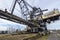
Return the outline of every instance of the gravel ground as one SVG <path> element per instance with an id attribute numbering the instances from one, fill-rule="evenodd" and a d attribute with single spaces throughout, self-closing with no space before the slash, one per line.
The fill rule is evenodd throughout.
<path id="1" fill-rule="evenodd" d="M 54 33 L 50 34 L 50 35 L 47 40 L 60 40 L 60 37 L 58 33 Z"/>

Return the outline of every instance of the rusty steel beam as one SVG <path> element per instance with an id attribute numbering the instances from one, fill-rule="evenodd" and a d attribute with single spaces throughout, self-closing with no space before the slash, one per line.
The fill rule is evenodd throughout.
<path id="1" fill-rule="evenodd" d="M 8 20 L 14 22 L 21 24 L 28 25 L 30 27 L 40 27 L 40 25 L 32 23 L 31 21 L 27 21 L 15 15 L 12 15 L 11 13 L 0 10 L 0 18 Z M 60 13 L 57 14 L 57 12 L 55 16 L 55 14 L 49 17 L 48 15 L 48 17 L 42 16 L 44 17 L 46 17 L 42 19 L 42 20 L 47 22 L 47 21 L 49 18 L 52 22 L 53 18 L 55 21 L 57 17 L 58 18 L 60 15 Z M 57 20 L 58 20 L 58 19 L 57 18 Z"/>
<path id="2" fill-rule="evenodd" d="M 7 12 L 0 10 L 0 18 L 8 20 L 14 22 L 22 24 L 27 25 L 30 27 L 41 27 L 39 25 L 35 25 L 34 23 L 27 21 L 15 15 L 13 15 L 8 12 Z"/>

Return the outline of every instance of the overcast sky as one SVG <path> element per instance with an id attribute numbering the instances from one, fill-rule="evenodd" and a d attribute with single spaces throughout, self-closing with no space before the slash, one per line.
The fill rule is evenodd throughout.
<path id="1" fill-rule="evenodd" d="M 48 11 L 50 11 L 53 10 L 54 8 L 58 8 L 60 10 L 60 0 L 26 0 L 29 4 L 33 6 L 40 7 L 41 9 L 48 9 Z M 13 23 L 14 22 L 6 21 L 6 20 L 0 19 L 0 30 L 6 30 L 7 29 L 7 27 L 15 27 L 15 28 L 18 28 L 19 27 L 23 29 L 23 28 L 26 28 L 23 25 L 20 24 L 17 24 L 17 23 Z M 8 9 L 10 11 L 11 9 L 10 9 L 12 7 L 11 5 L 14 3 L 13 1 L 15 0 L 0 0 L 0 9 L 4 10 L 5 8 Z M 48 29 L 60 29 L 60 21 L 57 21 L 55 23 L 52 22 L 51 24 L 47 24 L 47 27 Z M 16 12 L 14 12 L 16 16 L 17 15 L 17 16 L 21 16 L 21 14 L 19 12 L 16 11 Z M 16 8 L 20 10 L 17 4 Z M 13 3 L 12 2 L 13 2 Z M 18 26 L 18 27 L 17 27 Z"/>

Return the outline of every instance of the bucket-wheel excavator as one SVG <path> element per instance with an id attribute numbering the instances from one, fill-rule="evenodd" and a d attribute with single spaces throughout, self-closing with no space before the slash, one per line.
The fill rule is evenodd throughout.
<path id="1" fill-rule="evenodd" d="M 14 3 L 14 5 L 13 5 L 11 13 L 8 12 L 6 8 L 5 11 L 0 10 L 0 18 L 8 20 L 14 22 L 21 24 L 27 25 L 28 27 L 27 32 L 31 32 L 35 33 L 42 32 L 47 33 L 48 31 L 46 25 L 46 23 L 51 23 L 51 21 L 59 20 L 60 13 L 58 9 L 55 9 L 47 14 L 43 14 L 43 12 L 48 10 L 49 9 L 42 10 L 41 8 L 33 7 L 24 0 L 15 0 Z M 15 15 L 13 14 L 15 13 L 13 13 L 17 3 L 18 3 L 19 6 L 21 10 L 22 15 L 24 18 L 24 19 L 19 17 Z M 31 9 L 31 10 L 30 11 L 30 9 Z"/>

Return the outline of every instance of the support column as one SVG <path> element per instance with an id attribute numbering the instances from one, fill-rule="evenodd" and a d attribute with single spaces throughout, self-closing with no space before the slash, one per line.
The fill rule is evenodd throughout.
<path id="1" fill-rule="evenodd" d="M 45 33 L 46 35 L 48 31 L 47 28 L 46 23 L 44 23 L 45 25 L 44 24 L 45 29 Z"/>
<path id="2" fill-rule="evenodd" d="M 45 31 L 47 31 L 47 28 L 46 23 L 44 23 Z"/>
<path id="3" fill-rule="evenodd" d="M 46 26 L 46 22 L 42 22 L 41 25 L 40 25 L 43 30 L 42 33 L 43 31 L 46 35 L 47 34 L 47 30 L 48 31 Z"/>

